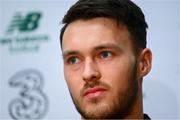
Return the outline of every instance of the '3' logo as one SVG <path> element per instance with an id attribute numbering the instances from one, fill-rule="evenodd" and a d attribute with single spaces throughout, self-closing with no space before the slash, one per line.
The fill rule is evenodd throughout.
<path id="1" fill-rule="evenodd" d="M 18 73 L 11 77 L 10 82 L 9 80 L 9 85 L 12 87 L 20 88 L 20 92 L 19 94 L 20 96 L 12 100 L 9 105 L 9 111 L 12 118 L 16 119 L 31 120 L 43 118 L 47 111 L 48 107 L 48 101 L 47 97 L 43 91 L 42 92 L 43 82 L 43 78 L 42 74 L 38 71 L 32 69 L 28 69 L 28 70 L 18 72 Z"/>

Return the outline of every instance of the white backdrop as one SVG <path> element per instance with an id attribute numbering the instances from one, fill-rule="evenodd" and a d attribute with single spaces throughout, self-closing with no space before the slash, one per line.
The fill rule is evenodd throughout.
<path id="1" fill-rule="evenodd" d="M 34 116 L 43 119 L 49 119 L 80 118 L 80 116 L 75 109 L 70 97 L 63 75 L 63 67 L 59 39 L 59 35 L 61 26 L 60 21 L 67 10 L 76 0 L 25 0 L 27 1 L 19 0 L 1 0 L 0 3 L 0 119 L 23 118 L 31 119 Z M 148 47 L 152 49 L 153 55 L 153 66 L 152 70 L 144 80 L 143 92 L 144 98 L 144 112 L 148 114 L 153 119 L 162 118 L 160 119 L 169 118 L 180 118 L 180 81 L 180 33 L 180 0 L 134 0 L 141 7 L 145 14 L 149 26 L 147 40 L 148 38 Z"/>

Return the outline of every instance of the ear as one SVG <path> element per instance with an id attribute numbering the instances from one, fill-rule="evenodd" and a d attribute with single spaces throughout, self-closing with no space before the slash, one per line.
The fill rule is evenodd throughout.
<path id="1" fill-rule="evenodd" d="M 143 78 L 145 76 L 150 72 L 152 63 L 152 54 L 150 49 L 146 48 L 142 50 L 139 56 L 138 62 L 139 60 L 138 68 L 139 78 Z"/>

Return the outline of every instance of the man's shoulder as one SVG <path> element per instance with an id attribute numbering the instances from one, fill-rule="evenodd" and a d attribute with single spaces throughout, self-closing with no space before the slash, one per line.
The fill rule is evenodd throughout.
<path id="1" fill-rule="evenodd" d="M 151 118 L 146 114 L 144 114 L 144 120 L 151 120 Z"/>

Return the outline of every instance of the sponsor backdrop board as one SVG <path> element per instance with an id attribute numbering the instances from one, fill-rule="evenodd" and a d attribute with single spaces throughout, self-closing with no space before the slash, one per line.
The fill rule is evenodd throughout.
<path id="1" fill-rule="evenodd" d="M 76 0 L 44 0 L 46 1 L 38 0 L 29 0 L 25 1 L 19 0 L 1 0 L 0 3 L 0 119 L 33 119 L 37 118 L 42 119 L 69 119 L 80 118 L 80 116 L 77 112 L 71 100 L 63 75 L 63 68 L 60 44 L 59 43 L 59 35 L 61 26 L 60 21 L 67 10 Z M 171 0 L 143 0 L 145 1 L 136 0 L 135 2 L 142 8 L 146 16 L 147 21 L 149 25 L 148 34 L 148 47 L 152 48 L 153 56 L 153 67 L 151 72 L 144 80 L 143 92 L 144 106 L 144 112 L 149 114 L 153 118 L 180 118 L 180 95 L 178 91 L 180 91 L 179 84 L 180 86 L 180 41 L 180 2 L 177 0 L 169 1 Z"/>

